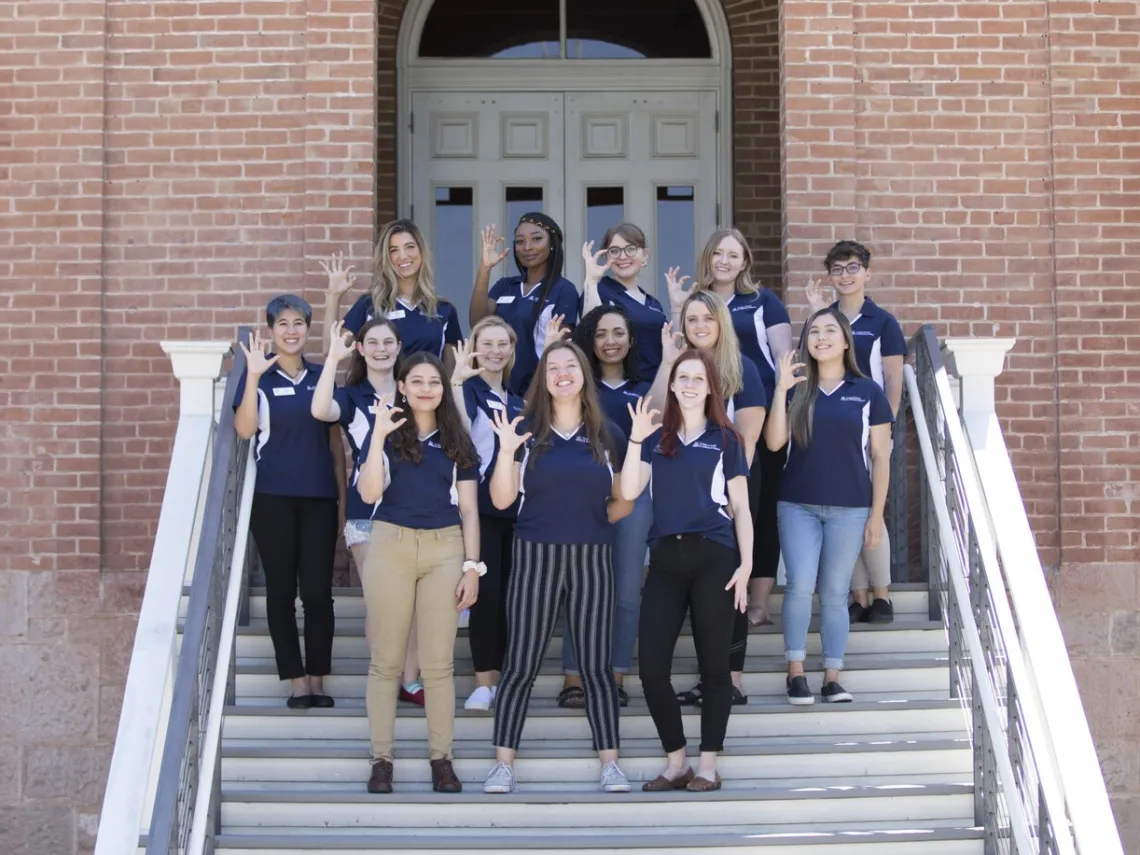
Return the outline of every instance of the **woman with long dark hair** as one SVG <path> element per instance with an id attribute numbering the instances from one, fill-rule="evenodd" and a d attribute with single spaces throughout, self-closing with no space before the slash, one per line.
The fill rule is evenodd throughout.
<path id="1" fill-rule="evenodd" d="M 519 275 L 500 278 L 488 291 L 490 272 L 511 250 L 501 248 L 504 239 L 497 235 L 493 224 L 483 229 L 481 262 L 475 280 L 469 308 L 469 321 L 473 326 L 484 317 L 494 314 L 503 318 L 515 331 L 517 338 L 514 366 L 509 377 L 509 390 L 525 398 L 540 357 L 546 346 L 546 330 L 551 319 L 558 314 L 570 328 L 575 324 L 578 314 L 579 295 L 574 285 L 563 277 L 564 251 L 562 230 L 553 219 L 540 212 L 523 214 L 515 229 L 513 247 L 514 259 Z"/>
<path id="2" fill-rule="evenodd" d="M 372 316 L 383 314 L 400 331 L 404 354 L 429 352 L 449 365 L 453 357 L 446 346 L 456 344 L 464 337 L 455 305 L 438 296 L 431 257 L 423 234 L 415 223 L 407 219 L 396 219 L 381 228 L 374 252 L 372 281 L 368 292 L 357 299 L 344 318 L 344 328 L 356 334 Z M 332 327 L 338 319 L 340 300 L 354 284 L 353 268 L 343 264 L 343 255 L 336 255 L 319 263 L 329 278 L 324 317 L 325 345 L 329 346 Z"/>
<path id="3" fill-rule="evenodd" d="M 580 667 L 587 716 L 602 768 L 600 782 L 604 792 L 628 792 L 631 787 L 618 765 L 618 697 L 611 664 L 614 603 L 612 560 L 613 522 L 628 513 L 630 503 L 620 500 L 617 471 L 625 454 L 625 439 L 618 428 L 606 419 L 598 401 L 585 354 L 575 345 L 561 340 L 545 349 L 523 415 L 511 420 L 496 411 L 494 424 L 499 444 L 489 492 L 496 507 L 507 508 L 523 495 L 515 530 L 513 565 L 507 595 L 508 645 L 496 706 L 494 737 L 497 761 L 483 786 L 486 793 L 507 793 L 515 791 L 514 762 L 525 721 L 531 691 L 552 635 L 557 617 L 565 604 L 568 632 Z"/>
<path id="4" fill-rule="evenodd" d="M 708 351 L 688 350 L 672 366 L 662 424 L 654 424 L 655 411 L 644 398 L 630 408 L 632 423 L 628 450 L 620 481 L 624 498 L 634 500 L 652 483 L 653 524 L 650 530 L 650 566 L 642 596 L 639 633 L 640 675 L 646 700 L 667 757 L 666 770 L 642 787 L 647 791 L 675 790 L 710 791 L 722 786 L 715 762 L 722 747 L 733 699 L 729 657 L 734 610 L 745 610 L 751 569 L 752 521 L 748 506 L 747 464 L 741 440 L 725 410 L 717 366 Z M 691 618 L 702 687 L 700 758 L 696 775 L 687 765 L 680 704 L 670 680 L 673 654 L 686 614 Z"/>
<path id="5" fill-rule="evenodd" d="M 787 580 L 782 616 L 785 653 L 788 665 L 787 698 L 792 705 L 811 705 L 815 699 L 803 673 L 813 594 L 818 586 L 824 670 L 821 698 L 825 702 L 851 702 L 852 696 L 838 682 L 849 633 L 847 597 L 856 560 L 863 549 L 873 549 L 881 539 L 890 468 L 892 410 L 876 381 L 862 376 L 856 362 L 851 326 L 841 310 L 826 308 L 814 313 L 806 324 L 800 354 L 787 353 L 780 361 L 776 393 L 764 433 L 768 448 L 774 451 L 787 447 L 787 465 L 782 479 L 778 510 Z"/>
<path id="6" fill-rule="evenodd" d="M 363 502 L 373 505 L 371 542 L 362 577 L 367 606 L 371 658 L 367 689 L 367 710 L 371 734 L 372 770 L 368 785 L 369 793 L 392 792 L 393 746 L 397 696 L 405 655 L 405 645 L 414 616 L 417 626 L 427 721 L 429 754 L 433 789 L 438 792 L 458 792 L 462 789 L 451 763 L 455 708 L 454 645 L 460 612 L 478 600 L 478 578 L 487 569 L 479 560 L 479 526 L 477 497 L 478 455 L 450 394 L 442 363 L 433 355 L 421 351 L 402 361 L 397 380 L 397 406 L 389 408 L 385 400 L 377 400 L 374 426 L 363 451 L 357 487 Z"/>

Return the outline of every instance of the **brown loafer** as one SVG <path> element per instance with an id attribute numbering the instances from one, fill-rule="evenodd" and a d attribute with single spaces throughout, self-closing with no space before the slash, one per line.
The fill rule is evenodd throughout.
<path id="1" fill-rule="evenodd" d="M 688 785 L 694 778 L 694 772 L 691 767 L 686 770 L 684 774 L 675 779 L 670 780 L 663 775 L 659 775 L 654 779 L 643 784 L 642 790 L 648 792 L 658 792 L 680 790 L 686 789 Z"/>
<path id="2" fill-rule="evenodd" d="M 379 760 L 372 763 L 371 774 L 367 784 L 368 793 L 379 794 L 392 794 L 393 763 L 387 760 Z"/>
<path id="3" fill-rule="evenodd" d="M 722 785 L 722 780 L 720 774 L 715 772 L 715 780 L 711 781 L 705 778 L 698 776 L 694 776 L 691 781 L 687 784 L 686 789 L 691 792 L 709 792 L 719 790 Z"/>
<path id="4" fill-rule="evenodd" d="M 446 757 L 430 761 L 433 791 L 443 793 L 458 793 L 462 791 L 462 785 L 455 773 L 450 759 Z"/>

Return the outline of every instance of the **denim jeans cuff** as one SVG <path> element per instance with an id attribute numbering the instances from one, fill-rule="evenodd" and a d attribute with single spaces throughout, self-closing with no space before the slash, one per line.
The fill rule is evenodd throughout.
<path id="1" fill-rule="evenodd" d="M 803 662 L 806 658 L 806 650 L 800 650 L 794 651 L 790 650 L 785 652 L 786 660 L 790 662 Z"/>
<path id="2" fill-rule="evenodd" d="M 580 672 L 577 670 L 564 669 L 563 670 L 564 676 L 580 677 Z"/>
<path id="3" fill-rule="evenodd" d="M 843 658 L 824 658 L 822 661 L 823 670 L 843 670 Z"/>

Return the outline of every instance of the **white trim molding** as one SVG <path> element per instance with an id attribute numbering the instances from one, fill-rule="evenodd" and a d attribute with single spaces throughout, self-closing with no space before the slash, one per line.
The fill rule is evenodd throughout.
<path id="1" fill-rule="evenodd" d="M 171 359 L 173 373 L 180 383 L 180 415 L 215 415 L 214 385 L 221 372 L 223 361 L 232 349 L 231 343 L 224 341 L 162 341 L 159 346 Z"/>
<path id="2" fill-rule="evenodd" d="M 397 38 L 397 215 L 408 216 L 413 202 L 412 181 L 412 95 L 419 92 L 502 92 L 711 91 L 717 94 L 718 125 L 717 160 L 717 201 L 720 213 L 718 227 L 733 222 L 733 138 L 731 37 L 728 23 L 719 0 L 692 0 L 702 15 L 710 44 L 712 59 L 651 59 L 607 60 L 558 59 L 528 60 L 419 58 L 417 54 L 422 32 L 435 0 L 408 0 Z"/>

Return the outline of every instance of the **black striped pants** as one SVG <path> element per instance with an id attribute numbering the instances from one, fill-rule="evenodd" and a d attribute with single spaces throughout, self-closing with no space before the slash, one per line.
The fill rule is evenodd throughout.
<path id="1" fill-rule="evenodd" d="M 513 548 L 512 570 L 507 590 L 508 646 L 497 695 L 493 744 L 498 747 L 518 749 L 533 685 L 541 667 L 561 608 L 566 604 L 567 641 L 574 644 L 585 697 L 586 711 L 596 751 L 619 748 L 618 698 L 611 665 L 611 648 L 615 595 L 612 568 L 612 549 L 610 545 L 532 543 L 516 537 Z"/>

